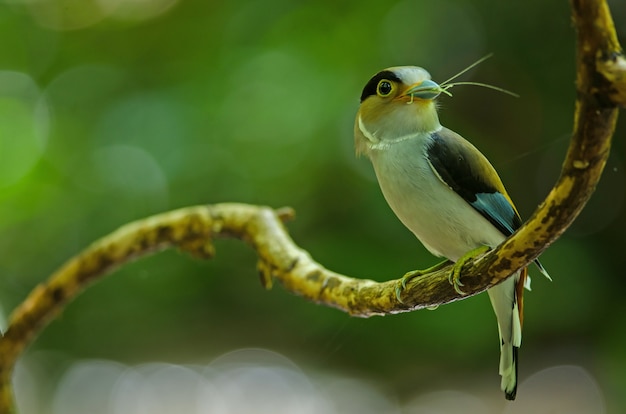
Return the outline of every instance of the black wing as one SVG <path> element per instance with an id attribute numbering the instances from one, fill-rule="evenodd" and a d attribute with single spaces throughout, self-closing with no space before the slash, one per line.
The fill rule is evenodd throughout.
<path id="1" fill-rule="evenodd" d="M 442 181 L 466 201 L 506 236 L 510 235 L 521 226 L 521 220 L 495 170 L 484 156 L 468 142 L 454 132 L 445 128 L 440 131 L 432 134 L 432 140 L 427 150 L 427 155 L 432 168 Z"/>
<path id="2" fill-rule="evenodd" d="M 427 151 L 427 156 L 433 170 L 442 181 L 466 201 L 501 232 L 508 237 L 521 226 L 522 221 L 495 170 L 486 158 L 470 143 L 454 132 L 446 128 L 431 135 L 432 139 Z M 538 260 L 535 260 L 535 264 L 546 277 L 551 280 L 550 276 Z"/>

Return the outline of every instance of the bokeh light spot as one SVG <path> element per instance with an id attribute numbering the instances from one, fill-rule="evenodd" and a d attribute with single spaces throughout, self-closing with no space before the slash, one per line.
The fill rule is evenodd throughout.
<path id="1" fill-rule="evenodd" d="M 128 193 L 155 193 L 165 195 L 167 191 L 167 180 L 161 168 L 151 155 L 141 148 L 121 145 L 114 145 L 98 149 L 93 153 L 93 163 L 97 176 L 102 184 L 111 188 L 121 190 Z"/>
<path id="2" fill-rule="evenodd" d="M 179 0 L 97 0 L 98 4 L 109 13 L 111 18 L 124 21 L 137 22 L 154 18 L 170 10 Z"/>
<path id="3" fill-rule="evenodd" d="M 18 72 L 0 71 L 0 188 L 13 184 L 22 178 L 36 163 L 45 149 L 49 127 L 49 112 L 46 102 L 41 98 L 39 89 L 30 77 Z"/>
<path id="4" fill-rule="evenodd" d="M 76 363 L 69 368 L 59 383 L 52 406 L 52 414 L 76 414 L 80 413 L 101 414 L 110 413 L 111 394 L 115 384 L 125 368 L 123 365 L 110 361 L 87 360 Z"/>
<path id="5" fill-rule="evenodd" d="M 441 65 L 446 67 L 461 68 L 480 57 L 485 40 L 481 25 L 480 16 L 468 2 L 441 1 L 425 3 L 411 0 L 406 0 L 395 5 L 384 19 L 382 41 L 381 46 L 384 60 L 404 65 L 416 64 L 428 66 L 427 69 Z M 442 27 L 449 28 L 442 31 Z"/>
<path id="6" fill-rule="evenodd" d="M 107 108 L 98 124 L 95 134 L 96 145 L 106 146 L 111 144 L 132 145 L 143 149 L 157 159 L 168 177 L 174 177 L 185 165 L 185 160 L 190 156 L 183 151 L 188 149 L 188 134 L 182 118 L 187 108 L 178 104 L 175 99 L 158 93 L 132 95 L 119 101 Z"/>
<path id="7" fill-rule="evenodd" d="M 481 414 L 489 412 L 488 408 L 482 400 L 475 396 L 465 392 L 448 390 L 436 391 L 424 394 L 417 397 L 409 403 L 405 413 L 408 414 L 452 414 L 456 413 L 471 414 Z"/>
<path id="8" fill-rule="evenodd" d="M 227 145 L 235 145 L 239 148 L 238 155 L 243 161 L 238 169 L 247 169 L 252 179 L 278 177 L 298 168 L 313 143 L 311 139 L 323 108 L 323 85 L 318 84 L 319 77 L 296 55 L 274 50 L 254 56 L 234 70 L 230 83 L 231 93 L 224 98 L 219 118 L 223 129 L 228 132 L 228 137 L 220 137 L 230 141 Z"/>
<path id="9" fill-rule="evenodd" d="M 602 414 L 606 412 L 604 397 L 597 381 L 587 370 L 579 366 L 565 365 L 551 367 L 537 372 L 521 383 L 518 389 L 518 394 L 515 404 L 508 404 L 504 412 L 506 414 L 520 414 L 524 413 L 545 414 L 557 413 L 580 414 Z"/>
<path id="10" fill-rule="evenodd" d="M 103 9 L 99 6 L 97 1 L 91 0 L 46 0 L 42 1 L 36 1 L 28 3 L 31 14 L 40 25 L 47 28 L 60 31 L 82 29 L 100 22 L 106 15 Z"/>

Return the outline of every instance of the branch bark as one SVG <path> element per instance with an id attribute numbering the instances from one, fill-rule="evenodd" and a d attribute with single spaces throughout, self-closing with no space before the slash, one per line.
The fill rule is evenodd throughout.
<path id="1" fill-rule="evenodd" d="M 249 244 L 259 255 L 258 267 L 263 285 L 269 288 L 276 279 L 288 290 L 314 302 L 337 308 L 356 316 L 365 317 L 403 312 L 437 306 L 477 294 L 498 283 L 515 271 L 527 265 L 539 255 L 564 232 L 577 216 L 595 189 L 607 159 L 619 107 L 626 106 L 626 62 L 619 46 L 608 7 L 603 0 L 571 0 L 572 14 L 577 33 L 577 93 L 573 134 L 559 180 L 546 199 L 524 225 L 498 248 L 465 266 L 462 273 L 465 294 L 462 298 L 448 282 L 448 268 L 413 279 L 403 293 L 403 303 L 396 300 L 395 291 L 398 279 L 381 283 L 341 275 L 324 268 L 293 242 L 282 222 L 294 215 L 290 209 L 274 210 L 270 208 L 240 204 L 224 204 L 190 207 L 155 216 L 129 224 L 96 242 L 66 263 L 45 282 L 36 287 L 10 317 L 8 330 L 0 340 L 0 413 L 14 412 L 11 377 L 16 360 L 42 329 L 73 299 L 92 283 L 132 260 L 171 247 L 177 247 L 199 257 L 210 258 L 214 253 L 213 239 L 233 237 Z"/>

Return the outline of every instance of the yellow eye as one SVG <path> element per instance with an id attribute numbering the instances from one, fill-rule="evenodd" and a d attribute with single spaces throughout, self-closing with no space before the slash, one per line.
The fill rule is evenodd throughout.
<path id="1" fill-rule="evenodd" d="M 378 83 L 377 90 L 378 95 L 382 97 L 386 97 L 390 95 L 393 90 L 393 86 L 391 82 L 387 80 L 383 79 Z"/>

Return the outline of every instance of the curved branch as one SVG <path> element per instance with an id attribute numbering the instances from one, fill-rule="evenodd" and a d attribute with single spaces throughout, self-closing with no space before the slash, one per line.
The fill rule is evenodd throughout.
<path id="1" fill-rule="evenodd" d="M 464 267 L 463 276 L 464 289 L 472 290 L 477 286 L 491 287 L 536 258 L 565 231 L 578 215 L 595 189 L 608 158 L 619 106 L 626 106 L 626 63 L 618 41 L 609 8 L 604 0 L 571 0 L 573 21 L 577 31 L 577 98 L 575 108 L 573 133 L 559 179 L 545 200 L 519 230 L 496 249 L 480 259 Z"/>
<path id="2" fill-rule="evenodd" d="M 131 223 L 93 244 L 54 273 L 48 281 L 36 287 L 21 305 L 11 315 L 8 329 L 0 341 L 0 413 L 11 412 L 14 408 L 10 379 L 15 361 L 36 336 L 66 305 L 91 283 L 132 260 L 169 247 L 176 247 L 202 257 L 211 257 L 214 250 L 212 240 L 216 238 L 235 237 L 248 243 L 257 252 L 263 284 L 268 288 L 275 278 L 290 291 L 315 302 L 340 309 L 356 316 L 383 315 L 436 306 L 463 298 L 448 283 L 448 268 L 413 279 L 403 293 L 403 303 L 395 298 L 396 279 L 381 283 L 369 280 L 350 278 L 325 269 L 294 243 L 281 222 L 293 215 L 291 211 L 239 204 L 219 204 L 185 208 Z M 561 235 L 577 216 L 594 190 L 609 155 L 610 143 L 617 117 L 617 107 L 626 105 L 626 64 L 618 44 L 609 10 L 604 1 L 572 0 L 573 19 L 578 32 L 577 71 L 577 98 L 573 135 L 559 180 L 546 199 L 528 221 L 511 237 L 495 250 L 465 266 L 462 275 L 466 297 L 479 293 L 503 280 L 514 271 L 527 265 Z"/>

